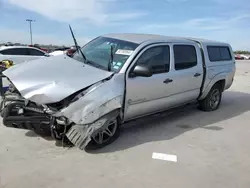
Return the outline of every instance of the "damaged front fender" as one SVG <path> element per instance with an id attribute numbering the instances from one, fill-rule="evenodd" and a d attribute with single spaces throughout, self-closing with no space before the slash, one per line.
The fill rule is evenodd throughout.
<path id="1" fill-rule="evenodd" d="M 91 137 L 97 132 L 105 128 L 106 125 L 111 121 L 115 120 L 121 114 L 121 110 L 123 106 L 124 88 L 125 88 L 124 79 L 124 75 L 120 74 L 115 75 L 109 80 L 105 82 L 94 85 L 82 96 L 68 106 L 57 113 L 53 116 L 63 116 L 75 123 L 69 130 L 66 134 L 67 138 L 76 146 L 81 149 L 84 149 L 91 140 Z"/>
<path id="2" fill-rule="evenodd" d="M 116 119 L 119 114 L 119 110 L 115 110 L 111 112 L 102 117 L 95 122 L 91 124 L 89 124 L 85 126 L 79 125 L 75 125 L 70 128 L 66 135 L 67 137 L 71 142 L 73 144 L 79 148 L 79 149 L 83 150 L 91 140 L 91 136 L 102 129 L 105 129 L 106 125 L 107 127 L 109 123 L 110 122 Z"/>
<path id="3" fill-rule="evenodd" d="M 124 74 L 116 74 L 109 80 L 101 84 L 98 84 L 96 88 L 87 93 L 76 101 L 72 103 L 67 107 L 58 112 L 55 116 L 65 116 L 73 122 L 78 125 L 83 125 L 90 124 L 94 122 L 106 114 L 114 110 L 122 108 L 123 104 L 124 90 L 125 86 L 124 81 Z"/>

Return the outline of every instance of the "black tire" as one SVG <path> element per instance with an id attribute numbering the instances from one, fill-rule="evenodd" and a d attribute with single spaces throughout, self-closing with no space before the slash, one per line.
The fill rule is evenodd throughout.
<path id="1" fill-rule="evenodd" d="M 108 145 L 115 141 L 120 135 L 120 128 L 121 122 L 120 118 L 116 118 L 117 126 L 115 131 L 113 135 L 105 142 L 101 144 L 97 143 L 94 139 L 93 136 L 91 140 L 85 148 L 85 151 L 91 151 L 103 148 Z"/>
<path id="2" fill-rule="evenodd" d="M 220 84 L 218 83 L 214 85 L 209 92 L 205 99 L 201 100 L 200 102 L 199 100 L 199 109 L 203 111 L 214 111 L 218 109 L 220 105 L 222 96 L 222 89 Z M 216 100 L 216 102 L 214 101 Z M 216 99 L 215 98 L 216 96 Z"/>

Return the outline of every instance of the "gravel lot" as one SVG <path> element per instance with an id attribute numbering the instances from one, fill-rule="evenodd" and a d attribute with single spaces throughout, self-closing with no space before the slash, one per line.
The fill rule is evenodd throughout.
<path id="1" fill-rule="evenodd" d="M 54 141 L 49 138 L 41 138 L 30 131 L 11 129 L 0 126 L 0 188 L 55 188 L 82 187 L 86 188 L 109 187 L 135 187 L 164 188 L 168 187 L 181 188 L 185 187 L 192 188 L 223 188 L 250 188 L 250 182 L 250 67 L 250 61 L 237 61 L 237 74 L 233 85 L 230 90 L 225 92 L 220 109 L 217 111 L 208 113 L 202 112 L 193 107 L 188 108 L 163 118 L 156 117 L 153 121 L 149 119 L 136 124 L 128 124 L 123 127 L 121 137 L 111 145 L 93 154 L 87 153 L 76 148 L 64 148 L 55 145 Z M 157 152 L 177 155 L 179 161 L 173 162 L 152 159 L 152 152 Z"/>

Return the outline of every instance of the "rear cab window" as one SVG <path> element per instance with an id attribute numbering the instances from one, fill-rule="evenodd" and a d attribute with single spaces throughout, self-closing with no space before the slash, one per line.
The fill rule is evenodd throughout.
<path id="1" fill-rule="evenodd" d="M 232 60 L 232 56 L 230 50 L 228 46 L 207 46 L 207 50 L 209 59 L 211 62 L 220 61 L 228 61 Z"/>

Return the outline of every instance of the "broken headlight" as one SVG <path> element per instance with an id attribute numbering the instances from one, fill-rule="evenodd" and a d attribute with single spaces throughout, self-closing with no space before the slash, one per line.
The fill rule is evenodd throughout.
<path id="1" fill-rule="evenodd" d="M 13 93 L 18 93 L 19 95 L 19 93 L 15 86 L 9 79 L 8 77 L 7 79 L 9 83 L 8 88 L 8 92 Z"/>
<path id="2" fill-rule="evenodd" d="M 60 116 L 62 117 L 57 117 L 56 120 L 57 124 L 62 125 L 68 125 L 69 123 L 68 119 L 66 117 Z"/>

